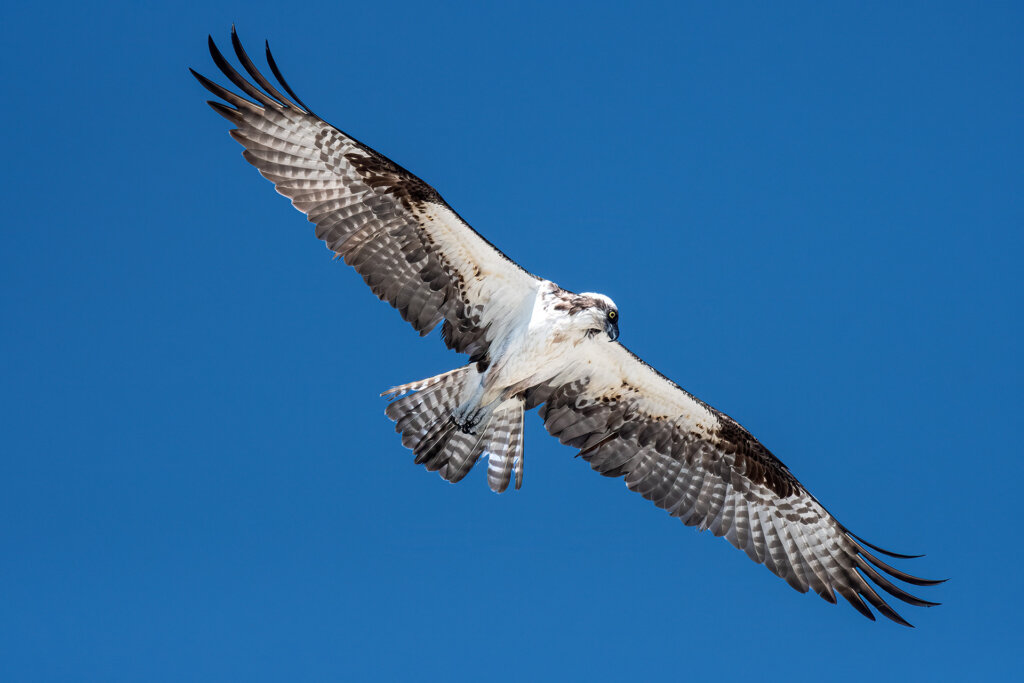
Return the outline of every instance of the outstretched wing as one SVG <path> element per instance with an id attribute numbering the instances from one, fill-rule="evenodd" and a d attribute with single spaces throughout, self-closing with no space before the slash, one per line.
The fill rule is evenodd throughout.
<path id="1" fill-rule="evenodd" d="M 735 421 L 695 398 L 617 343 L 588 344 L 588 374 L 575 380 L 534 389 L 527 396 L 527 408 L 544 402 L 540 410 L 546 429 L 563 443 L 580 449 L 580 455 L 605 476 L 624 476 L 627 486 L 687 524 L 726 538 L 756 562 L 762 563 L 800 592 L 813 591 L 834 604 L 837 592 L 868 618 L 875 619 L 865 601 L 892 620 L 910 626 L 873 588 L 871 582 L 900 600 L 918 606 L 935 605 L 903 591 L 880 572 L 915 585 L 932 585 L 941 582 L 921 579 L 891 567 L 866 549 L 901 558 L 912 557 L 887 552 L 858 538 L 837 521 L 764 446 Z"/>
<path id="2" fill-rule="evenodd" d="M 230 134 L 245 147 L 243 156 L 316 225 L 316 236 L 359 272 L 378 297 L 390 303 L 423 336 L 444 320 L 444 338 L 447 345 L 477 361 L 486 360 L 491 326 L 499 324 L 538 287 L 539 280 L 513 262 L 465 223 L 429 185 L 385 157 L 321 120 L 298 98 L 283 79 L 267 47 L 267 61 L 282 88 L 291 96 L 287 98 L 256 69 L 232 28 L 232 42 L 238 61 L 255 83 L 246 80 L 227 62 L 210 37 L 209 49 L 219 69 L 248 99 L 227 89 L 192 71 L 201 84 L 225 103 L 210 101 L 210 106 L 237 127 Z"/>

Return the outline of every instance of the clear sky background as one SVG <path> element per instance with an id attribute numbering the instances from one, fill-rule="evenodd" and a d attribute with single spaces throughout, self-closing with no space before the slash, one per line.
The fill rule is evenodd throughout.
<path id="1" fill-rule="evenodd" d="M 819 3 L 636 3 L 629 9 L 590 2 L 509 5 L 249 2 L 23 4 L 7 6 L 2 23 L 3 248 L 0 252 L 0 670 L 3 680 L 680 679 L 748 680 L 989 679 L 1019 673 L 1022 655 L 1020 564 L 1022 233 L 1023 14 L 1019 3 L 859 3 L 857 8 Z M 210 32 L 226 46 L 232 21 L 255 57 L 267 37 L 287 78 L 313 110 L 433 183 L 470 223 L 528 269 L 572 289 L 605 291 L 621 306 L 622 341 L 674 380 L 749 427 L 850 529 L 885 548 L 929 554 L 899 567 L 949 583 L 919 592 L 942 607 L 901 609 L 913 631 L 799 593 L 720 539 L 688 529 L 614 480 L 601 478 L 527 416 L 525 487 L 499 496 L 488 491 L 482 467 L 454 486 L 414 465 L 385 417 L 381 390 L 462 364 L 435 335 L 422 340 L 313 237 L 313 228 L 247 164 L 186 67 L 215 75 L 205 44 Z"/>

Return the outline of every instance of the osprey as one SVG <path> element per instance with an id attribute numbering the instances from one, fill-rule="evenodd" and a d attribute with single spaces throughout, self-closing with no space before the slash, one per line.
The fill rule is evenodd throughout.
<path id="1" fill-rule="evenodd" d="M 877 593 L 872 583 L 898 599 L 918 607 L 938 604 L 914 597 L 884 575 L 920 586 L 939 584 L 895 569 L 867 549 L 896 558 L 916 557 L 886 551 L 859 538 L 837 521 L 770 451 L 735 421 L 685 391 L 619 344 L 619 310 L 609 297 L 593 293 L 575 294 L 527 272 L 466 224 L 432 187 L 390 160 L 320 119 L 287 85 L 267 46 L 266 59 L 284 94 L 255 67 L 232 28 L 233 50 L 251 81 L 238 74 L 209 38 L 212 60 L 246 98 L 192 71 L 201 84 L 223 101 L 208 104 L 236 127 L 229 134 L 246 148 L 242 155 L 316 226 L 315 235 L 359 273 L 378 297 L 392 305 L 423 336 L 439 326 L 446 346 L 469 356 L 468 364 L 441 375 L 399 386 L 382 394 L 393 398 L 386 411 L 417 462 L 451 482 L 459 482 L 486 453 L 488 485 L 497 493 L 523 484 L 523 413 L 537 406 L 547 430 L 605 476 L 624 477 L 626 485 L 686 524 L 723 537 L 801 592 L 813 591 L 834 604 L 838 593 L 869 619 L 875 618 L 868 604 L 899 624 L 910 625 Z"/>

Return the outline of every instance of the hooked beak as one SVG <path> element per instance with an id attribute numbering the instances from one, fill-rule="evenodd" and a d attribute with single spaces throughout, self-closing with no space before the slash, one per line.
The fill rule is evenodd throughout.
<path id="1" fill-rule="evenodd" d="M 609 337 L 612 342 L 616 341 L 619 336 L 619 332 L 618 323 L 606 320 L 605 323 L 605 330 Z"/>

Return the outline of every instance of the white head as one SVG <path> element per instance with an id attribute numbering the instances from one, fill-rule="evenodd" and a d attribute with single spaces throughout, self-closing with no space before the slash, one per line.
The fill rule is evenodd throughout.
<path id="1" fill-rule="evenodd" d="M 579 295 L 575 303 L 580 317 L 580 322 L 589 325 L 587 332 L 589 336 L 595 336 L 603 331 L 611 341 L 615 341 L 619 335 L 619 317 L 618 308 L 610 297 L 599 293 L 586 292 Z"/>

